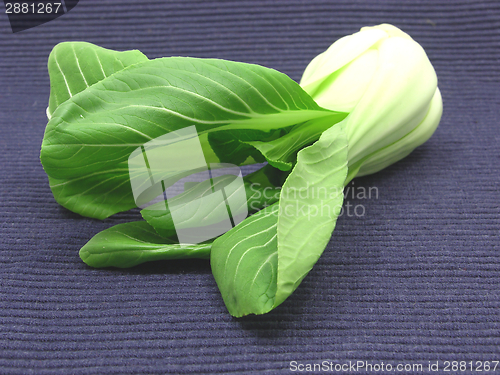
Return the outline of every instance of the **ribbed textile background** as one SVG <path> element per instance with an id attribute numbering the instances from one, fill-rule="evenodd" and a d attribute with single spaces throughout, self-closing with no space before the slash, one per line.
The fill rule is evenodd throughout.
<path id="1" fill-rule="evenodd" d="M 182 1 L 83 0 L 68 14 L 36 28 L 12 35 L 5 13 L 0 15 L 0 374 L 20 374 L 290 373 L 290 361 L 307 362 L 359 360 L 408 362 L 446 360 L 500 360 L 500 191 L 500 4 L 498 0 L 484 1 L 449 0 L 235 1 Z M 364 205 L 364 217 L 343 215 L 323 256 L 298 289 L 285 303 L 267 315 L 234 319 L 228 314 L 206 261 L 159 262 L 125 270 L 88 268 L 79 258 L 78 250 L 96 233 L 115 224 L 140 218 L 137 210 L 100 221 L 76 216 L 55 203 L 38 156 L 46 122 L 45 110 L 50 92 L 46 61 L 52 47 L 60 41 L 81 40 L 118 50 L 140 49 L 150 58 L 172 55 L 221 58 L 259 64 L 282 71 L 298 81 L 307 63 L 340 37 L 357 31 L 362 26 L 389 22 L 405 30 L 424 47 L 436 69 L 444 102 L 444 116 L 435 135 L 406 159 L 373 176 L 356 179 L 353 186 L 378 188 L 378 195 L 368 199 L 347 198 L 351 206 Z"/>

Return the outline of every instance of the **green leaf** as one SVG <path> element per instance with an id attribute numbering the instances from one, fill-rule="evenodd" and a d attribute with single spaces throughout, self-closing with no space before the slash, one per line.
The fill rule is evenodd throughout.
<path id="1" fill-rule="evenodd" d="M 277 287 L 278 263 L 277 222 L 279 207 L 278 203 L 269 206 L 246 219 L 238 225 L 214 241 L 210 258 L 212 271 L 227 308 L 231 315 L 238 317 L 250 314 L 263 314 L 269 311 L 274 307 Z"/>
<path id="2" fill-rule="evenodd" d="M 115 213 L 135 207 L 127 170 L 127 161 L 132 152 L 149 141 L 173 131 L 195 125 L 206 155 L 214 155 L 206 135 L 211 132 L 257 130 L 268 132 L 274 129 L 288 128 L 296 124 L 330 115 L 334 112 L 320 108 L 299 86 L 284 74 L 260 66 L 221 60 L 210 60 L 177 57 L 158 59 L 135 64 L 115 73 L 75 95 L 58 106 L 47 126 L 41 152 L 41 160 L 48 177 L 55 199 L 63 206 L 82 215 L 102 219 Z"/>
<path id="3" fill-rule="evenodd" d="M 284 184 L 280 198 L 280 213 L 277 225 L 279 258 L 277 287 L 275 306 L 281 304 L 297 287 L 317 261 L 331 238 L 343 201 L 343 190 L 348 170 L 348 161 L 347 154 L 348 148 L 347 137 L 343 129 L 339 124 L 325 131 L 317 142 L 299 152 L 296 166 Z"/>
<path id="4" fill-rule="evenodd" d="M 198 183 L 188 189 L 184 192 L 168 200 L 166 205 L 163 201 L 154 204 L 142 210 L 141 215 L 161 236 L 168 237 L 175 235 L 176 229 L 172 217 L 172 213 L 170 208 L 175 209 L 185 210 L 185 203 L 212 194 L 213 189 L 218 190 L 219 186 L 226 186 L 226 180 L 231 180 L 232 176 L 220 176 L 211 181 L 209 180 Z M 240 210 L 234 210 L 234 206 L 231 212 L 233 217 L 240 215 L 246 209 L 250 214 L 276 202 L 279 197 L 279 190 L 287 174 L 276 169 L 271 166 L 267 165 L 262 168 L 244 177 L 244 187 L 247 198 L 247 202 L 246 207 L 240 207 Z M 218 211 L 215 206 L 205 205 L 192 212 L 192 216 L 186 216 L 186 220 L 182 224 L 178 223 L 176 224 L 182 228 L 191 228 L 214 224 L 226 219 L 228 216 L 217 216 Z M 236 192 L 231 190 L 230 185 L 226 190 L 227 197 Z"/>
<path id="5" fill-rule="evenodd" d="M 256 148 L 265 158 L 271 165 L 283 171 L 287 171 L 292 169 L 293 164 L 296 160 L 297 152 L 305 146 L 309 145 L 316 141 L 325 130 L 340 122 L 345 118 L 346 114 L 342 113 L 336 113 L 329 116 L 322 118 L 308 121 L 304 123 L 296 125 L 287 133 L 281 137 L 270 141 L 250 141 L 246 143 Z"/>
<path id="6" fill-rule="evenodd" d="M 211 247 L 211 243 L 206 243 L 194 245 L 179 245 L 175 240 L 161 237 L 155 231 L 150 225 L 143 221 L 137 221 L 123 224 L 119 224 L 103 231 L 94 236 L 88 243 L 81 248 L 80 253 L 81 259 L 88 265 L 94 267 L 111 267 L 128 268 L 148 261 L 165 260 L 187 258 L 195 258 L 208 259 Z"/>
<path id="7" fill-rule="evenodd" d="M 47 115 L 50 119 L 53 113 L 58 106 L 75 95 L 96 83 L 132 64 L 148 60 L 146 56 L 141 52 L 136 50 L 120 52 L 107 49 L 85 42 L 64 42 L 55 46 L 49 56 L 48 63 L 48 69 L 50 77 L 51 87 L 49 103 L 47 110 Z"/>
<path id="8" fill-rule="evenodd" d="M 317 142 L 299 152 L 296 165 L 284 183 L 279 202 L 248 218 L 213 242 L 211 254 L 211 265 L 214 276 L 229 312 L 236 317 L 252 314 L 266 313 L 283 302 L 297 287 L 319 258 L 331 237 L 343 200 L 343 187 L 347 172 L 347 140 L 343 129 L 339 124 L 325 131 Z"/>

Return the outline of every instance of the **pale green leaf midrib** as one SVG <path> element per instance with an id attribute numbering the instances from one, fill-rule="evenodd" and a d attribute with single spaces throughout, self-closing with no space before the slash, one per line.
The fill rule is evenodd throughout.
<path id="1" fill-rule="evenodd" d="M 198 132 L 199 136 L 213 132 L 233 130 L 262 130 L 267 131 L 287 127 L 307 120 L 329 116 L 331 113 L 327 111 L 303 111 L 293 111 L 276 114 L 263 115 L 262 117 L 252 118 L 243 120 L 217 121 L 206 121 L 190 118 L 183 117 L 193 122 L 193 125 L 221 125 L 216 127 L 204 130 Z M 77 137 L 74 144 L 75 146 L 96 147 L 125 147 L 140 146 L 145 143 L 128 143 L 106 144 L 100 143 L 92 144 L 79 142 Z M 92 122 L 93 125 L 103 125 L 120 126 L 133 131 L 146 138 L 152 140 L 152 136 L 142 133 L 123 124 L 111 123 L 96 123 Z M 50 131 L 60 131 L 58 128 L 63 125 L 70 126 L 75 133 L 79 131 L 78 127 L 80 126 L 81 122 L 68 123 L 64 121 L 59 123 Z M 56 147 L 62 147 L 58 144 L 45 144 L 43 148 Z M 135 105 L 137 107 L 144 107 L 150 109 L 162 110 L 161 108 Z M 178 113 L 164 109 L 166 111 L 175 115 Z M 67 142 L 63 147 L 72 144 Z M 131 104 L 129 107 L 135 106 Z M 157 126 L 162 127 L 158 123 Z M 64 134 L 69 134 L 65 131 Z M 74 138 L 77 135 L 73 134 Z"/>

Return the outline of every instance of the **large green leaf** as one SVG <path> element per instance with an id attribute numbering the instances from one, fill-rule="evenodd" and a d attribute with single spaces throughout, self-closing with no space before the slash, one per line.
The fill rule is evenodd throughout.
<path id="1" fill-rule="evenodd" d="M 54 197 L 60 204 L 73 211 L 83 215 L 102 219 L 115 213 L 135 207 L 127 169 L 127 161 L 132 152 L 149 141 L 176 130 L 195 125 L 198 132 L 205 155 L 214 155 L 207 138 L 208 133 L 232 130 L 269 132 L 274 129 L 286 128 L 313 119 L 337 114 L 321 108 L 294 82 L 282 73 L 256 65 L 217 60 L 175 57 L 158 59 L 135 64 L 113 74 L 73 96 L 58 106 L 47 126 L 41 152 L 41 160 L 47 174 Z M 227 163 L 233 160 L 220 160 Z"/>
<path id="2" fill-rule="evenodd" d="M 180 245 L 173 239 L 169 239 L 159 236 L 151 226 L 143 221 L 139 221 L 122 224 L 118 224 L 95 235 L 80 251 L 80 256 L 83 261 L 90 266 L 95 267 L 113 267 L 126 268 L 134 266 L 147 261 L 166 260 L 185 258 L 200 258 L 205 259 L 209 258 L 211 243 L 207 243 L 192 245 Z"/>
<path id="3" fill-rule="evenodd" d="M 347 139 L 341 125 L 336 125 L 324 132 L 318 141 L 298 153 L 297 163 L 284 184 L 279 202 L 253 215 L 214 241 L 210 257 L 213 274 L 229 312 L 236 317 L 252 314 L 266 313 L 283 302 L 297 287 L 319 258 L 332 234 L 343 200 L 343 187 L 347 172 Z"/>
<path id="4" fill-rule="evenodd" d="M 107 49 L 85 42 L 63 42 L 55 46 L 49 56 L 48 62 L 48 66 L 51 88 L 47 116 L 50 118 L 57 107 L 73 96 L 98 82 L 130 65 L 140 62 L 148 60 L 146 56 L 137 50 L 120 52 Z"/>

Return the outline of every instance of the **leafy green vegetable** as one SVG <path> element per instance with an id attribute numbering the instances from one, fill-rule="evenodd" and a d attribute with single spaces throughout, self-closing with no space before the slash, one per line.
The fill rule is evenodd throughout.
<path id="1" fill-rule="evenodd" d="M 347 141 L 345 132 L 339 124 L 325 131 L 313 145 L 299 151 L 296 165 L 284 183 L 279 202 L 260 211 L 247 219 L 214 241 L 210 258 L 213 273 L 227 308 L 233 316 L 240 317 L 249 314 L 263 314 L 281 304 L 297 287 L 319 258 L 332 234 L 343 200 L 343 188 L 347 172 Z"/>
<path id="2" fill-rule="evenodd" d="M 205 259 L 209 258 L 211 243 L 205 243 L 193 245 L 179 245 L 175 239 L 169 239 L 159 236 L 151 226 L 143 221 L 137 221 L 123 224 L 119 224 L 103 231 L 94 236 L 80 251 L 80 256 L 83 261 L 90 266 L 95 267 L 115 267 L 126 268 L 134 266 L 147 261 L 163 260 L 185 258 L 200 258 Z"/>
<path id="3" fill-rule="evenodd" d="M 85 42 L 64 42 L 55 46 L 49 56 L 48 63 L 48 67 L 51 83 L 51 89 L 47 114 L 49 120 L 57 107 L 75 95 L 118 71 L 122 70 L 126 67 L 136 63 L 149 60 L 148 58 L 138 50 L 120 52 L 107 49 Z"/>
<path id="4" fill-rule="evenodd" d="M 422 48 L 405 33 L 391 25 L 379 25 L 343 39 L 312 61 L 304 73 L 300 86 L 284 74 L 260 66 L 221 60 L 178 57 L 150 60 L 139 51 L 116 52 L 82 42 L 60 43 L 50 54 L 48 64 L 51 83 L 47 125 L 40 156 L 55 198 L 63 206 L 82 215 L 102 219 L 150 201 L 163 192 L 164 200 L 141 210 L 144 221 L 120 224 L 98 233 L 80 251 L 81 260 L 93 267 L 130 267 L 148 261 L 185 258 L 210 258 L 213 274 L 229 312 L 236 317 L 265 313 L 281 304 L 298 286 L 320 257 L 333 232 L 343 199 L 343 188 L 354 176 L 375 172 L 404 157 L 433 133 L 441 116 L 442 104 L 435 73 Z M 198 237 L 204 239 L 222 232 L 239 221 L 247 212 L 254 213 L 219 238 L 196 245 L 178 244 L 184 230 L 202 233 L 215 227 L 222 230 Z M 247 176 L 212 174 L 225 163 L 240 165 L 265 162 L 269 164 Z M 185 183 L 185 192 L 166 201 L 170 185 L 196 172 L 206 173 L 206 181 Z M 165 154 L 166 146 L 172 147 L 172 155 Z M 219 196 L 211 201 L 210 194 Z"/>
<path id="5" fill-rule="evenodd" d="M 167 133 L 190 126 L 196 125 L 205 155 L 218 158 L 206 162 L 233 162 L 231 151 L 225 160 L 221 143 L 209 140 L 208 133 L 238 132 L 238 138 L 249 138 L 244 136 L 246 132 L 251 133 L 251 138 L 260 137 L 265 140 L 273 137 L 273 131 L 280 129 L 291 130 L 293 126 L 307 121 L 329 117 L 332 124 L 341 120 L 346 115 L 321 108 L 294 82 L 285 75 L 276 71 L 255 65 L 218 60 L 208 60 L 177 57 L 159 59 L 136 63 L 120 70 L 71 97 L 56 108 L 47 126 L 41 152 L 41 160 L 47 174 L 54 197 L 63 206 L 82 215 L 102 219 L 115 213 L 135 207 L 128 174 L 127 159 L 133 151 L 145 143 Z"/>

